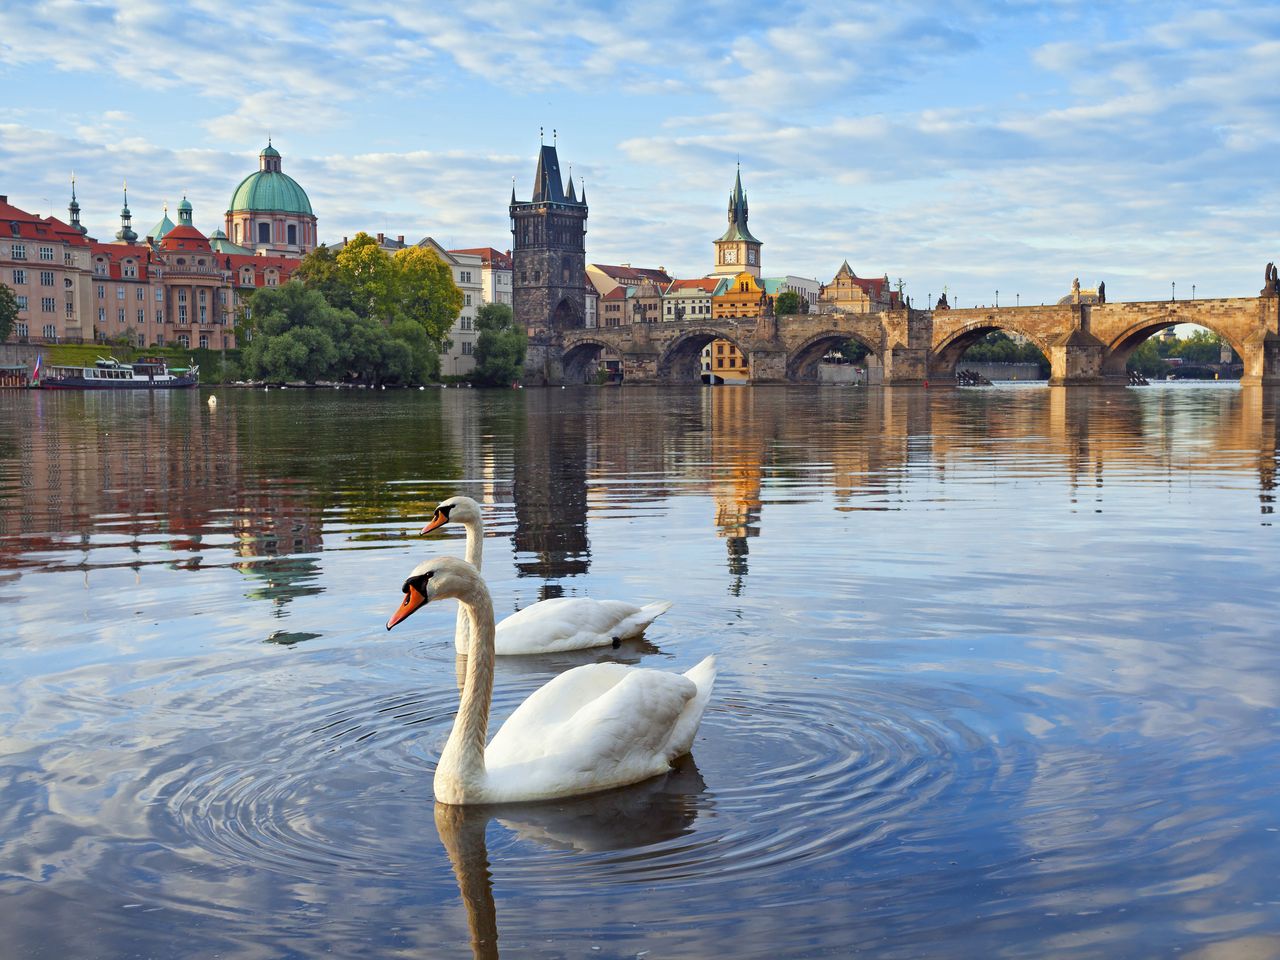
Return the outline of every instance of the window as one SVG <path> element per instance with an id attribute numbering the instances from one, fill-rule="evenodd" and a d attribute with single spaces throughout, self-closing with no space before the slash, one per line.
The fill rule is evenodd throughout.
<path id="1" fill-rule="evenodd" d="M 97 284 L 97 296 L 100 300 L 105 298 L 105 285 L 101 284 Z"/>
<path id="2" fill-rule="evenodd" d="M 74 258 L 72 253 L 69 250 L 64 253 L 64 265 L 74 265 Z"/>
<path id="3" fill-rule="evenodd" d="M 189 349 L 190 343 L 190 339 L 188 335 L 184 334 L 180 334 L 177 339 L 179 346 L 183 349 Z"/>
<path id="4" fill-rule="evenodd" d="M 460 271 L 460 282 L 467 283 L 472 282 L 472 273 L 469 271 Z"/>
<path id="5" fill-rule="evenodd" d="M 139 325 L 145 324 L 145 309 L 139 308 L 136 313 L 136 318 Z"/>
<path id="6" fill-rule="evenodd" d="M 38 251 L 39 259 L 43 261 L 54 261 L 54 248 L 50 246 L 39 246 Z"/>
<path id="7" fill-rule="evenodd" d="M 137 278 L 137 265 L 131 260 L 125 260 L 122 269 L 122 276 L 126 278 Z"/>
<path id="8" fill-rule="evenodd" d="M 105 307 L 99 307 L 98 312 L 98 320 L 100 324 L 104 324 L 106 315 L 105 311 Z"/>
<path id="9" fill-rule="evenodd" d="M 119 286 L 116 288 L 117 296 L 117 300 L 125 300 L 125 289 L 123 286 Z"/>
<path id="10" fill-rule="evenodd" d="M 297 245 L 297 229 L 296 225 L 290 224 L 287 228 L 287 241 L 289 245 Z"/>
<path id="11" fill-rule="evenodd" d="M 200 325 L 207 325 L 207 307 L 202 303 L 199 307 L 199 318 Z"/>
<path id="12" fill-rule="evenodd" d="M 202 306 L 206 304 L 207 291 L 202 289 L 198 291 L 199 295 L 199 302 Z"/>
<path id="13" fill-rule="evenodd" d="M 74 319 L 74 306 L 72 302 L 69 301 L 65 303 L 65 317 L 69 320 Z"/>
<path id="14" fill-rule="evenodd" d="M 472 343 L 464 341 L 461 346 L 462 346 L 462 353 L 464 356 L 468 356 L 472 355 Z"/>
<path id="15" fill-rule="evenodd" d="M 156 347 L 161 347 L 165 346 L 165 339 L 163 334 L 157 334 L 154 342 Z"/>
<path id="16" fill-rule="evenodd" d="M 118 323 L 122 324 L 125 323 L 125 308 L 121 307 L 118 310 Z"/>
<path id="17" fill-rule="evenodd" d="M 100 259 L 95 262 L 94 273 L 98 276 L 107 276 L 109 272 L 108 266 L 106 262 Z"/>
<path id="18" fill-rule="evenodd" d="M 25 270 L 16 269 L 12 271 L 13 284 L 16 286 L 19 285 L 25 285 L 26 281 Z"/>
<path id="19" fill-rule="evenodd" d="M 464 306 L 472 306 L 472 294 L 465 294 L 464 299 Z"/>
<path id="20" fill-rule="evenodd" d="M 265 222 L 260 222 L 258 225 L 258 243 L 270 243 L 270 224 Z"/>
<path id="21" fill-rule="evenodd" d="M 17 260 L 23 260 L 27 259 L 26 254 L 25 244 L 14 243 L 12 246 L 12 259 Z"/>
<path id="22" fill-rule="evenodd" d="M 54 286 L 54 271 L 40 271 L 40 286 Z"/>
<path id="23" fill-rule="evenodd" d="M 136 290 L 136 299 L 139 301 L 143 301 L 145 298 L 145 287 L 139 286 Z"/>
<path id="24" fill-rule="evenodd" d="M 57 333 L 55 325 L 51 324 L 45 324 L 42 329 L 42 334 L 44 338 L 52 340 L 57 338 Z"/>
<path id="25" fill-rule="evenodd" d="M 29 335 L 29 328 L 27 323 L 23 322 L 19 322 L 15 325 L 18 338 L 26 339 Z"/>
<path id="26" fill-rule="evenodd" d="M 200 349 L 208 349 L 209 345 L 209 340 L 207 335 L 203 334 L 199 336 L 198 344 Z"/>
<path id="27" fill-rule="evenodd" d="M 241 224 L 237 222 L 234 226 L 234 242 L 239 244 L 241 240 Z"/>
<path id="28" fill-rule="evenodd" d="M 54 297 L 47 297 L 42 298 L 41 305 L 43 312 L 51 313 L 56 310 L 56 303 Z"/>
<path id="29" fill-rule="evenodd" d="M 178 292 L 178 300 L 180 304 L 185 304 L 187 300 L 187 291 L 184 289 L 180 289 Z"/>
<path id="30" fill-rule="evenodd" d="M 278 275 L 273 271 L 269 271 L 266 275 L 265 279 L 266 281 L 266 285 L 273 287 L 278 285 Z"/>
<path id="31" fill-rule="evenodd" d="M 154 292 L 155 292 L 155 298 L 156 302 L 163 302 L 163 290 L 160 288 L 156 288 Z"/>
<path id="32" fill-rule="evenodd" d="M 155 322 L 158 324 L 163 324 L 163 311 L 161 308 L 157 308 L 155 312 Z"/>
<path id="33" fill-rule="evenodd" d="M 737 358 L 732 356 L 728 358 L 728 366 L 731 368 L 735 368 L 737 365 Z"/>
<path id="34" fill-rule="evenodd" d="M 178 323 L 184 325 L 187 323 L 187 307 L 185 303 L 180 303 L 178 309 Z"/>
<path id="35" fill-rule="evenodd" d="M 26 311 L 28 308 L 28 297 L 25 295 L 20 295 L 16 296 L 18 311 Z"/>

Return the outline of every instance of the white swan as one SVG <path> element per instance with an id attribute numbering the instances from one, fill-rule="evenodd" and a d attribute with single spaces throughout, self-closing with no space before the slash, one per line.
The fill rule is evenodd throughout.
<path id="1" fill-rule="evenodd" d="M 538 601 L 497 623 L 495 646 L 497 655 L 514 655 L 558 652 L 612 645 L 639 636 L 659 616 L 671 607 L 671 602 L 665 601 L 639 606 L 621 601 L 570 597 Z M 456 496 L 440 503 L 421 532 L 425 535 L 448 523 L 460 523 L 466 531 L 466 560 L 478 570 L 482 567 L 483 523 L 479 505 L 470 497 Z M 467 654 L 468 632 L 465 612 L 459 608 L 455 628 L 455 649 L 458 654 Z"/>
<path id="2" fill-rule="evenodd" d="M 486 745 L 494 666 L 494 625 L 492 603 L 483 579 L 472 565 L 452 557 L 438 557 L 418 565 L 403 585 L 404 600 L 386 624 L 389 630 L 431 600 L 457 598 L 467 610 L 474 626 L 458 713 L 433 777 L 436 800 L 452 804 L 525 802 L 584 794 L 635 783 L 669 771 L 673 760 L 689 751 L 715 681 L 715 657 L 709 656 L 683 675 L 606 663 L 578 667 L 557 676 L 524 700 Z"/>

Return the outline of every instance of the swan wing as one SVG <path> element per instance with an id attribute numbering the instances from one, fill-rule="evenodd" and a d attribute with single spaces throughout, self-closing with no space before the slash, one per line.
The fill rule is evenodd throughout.
<path id="1" fill-rule="evenodd" d="M 536 692 L 507 719 L 486 749 L 485 757 L 489 786 L 494 800 L 507 796 L 538 797 L 605 789 L 639 781 L 668 769 L 671 740 L 688 703 L 696 700 L 699 690 L 694 681 L 683 675 L 611 664 L 592 664 L 567 671 Z"/>
<path id="2" fill-rule="evenodd" d="M 628 639 L 638 635 L 657 617 L 672 605 L 668 602 L 653 603 L 642 607 L 622 601 L 569 597 L 539 601 L 502 620 L 495 629 L 495 650 L 498 655 L 513 655 L 554 652 L 609 645 L 616 639 Z"/>

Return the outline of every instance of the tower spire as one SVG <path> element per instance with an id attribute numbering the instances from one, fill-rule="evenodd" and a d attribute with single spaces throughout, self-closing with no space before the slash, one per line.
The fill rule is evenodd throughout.
<path id="1" fill-rule="evenodd" d="M 127 193 L 127 178 L 123 183 L 123 204 L 121 212 L 121 228 L 116 234 L 116 239 L 128 243 L 134 243 L 137 239 L 137 235 L 131 226 L 131 213 L 128 206 Z"/>
<path id="2" fill-rule="evenodd" d="M 68 207 L 70 222 L 70 226 L 82 235 L 87 234 L 87 229 L 80 223 L 80 206 L 76 198 L 75 185 L 76 180 L 74 172 L 72 170 L 71 179 L 71 199 Z"/>

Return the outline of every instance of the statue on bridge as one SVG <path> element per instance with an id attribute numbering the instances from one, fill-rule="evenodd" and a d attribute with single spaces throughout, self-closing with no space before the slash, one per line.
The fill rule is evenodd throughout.
<path id="1" fill-rule="evenodd" d="M 1079 277 L 1074 277 L 1071 288 L 1071 303 L 1081 303 L 1081 291 Z"/>
<path id="2" fill-rule="evenodd" d="M 1100 304 L 1105 304 L 1106 302 L 1105 282 L 1100 280 L 1097 290 L 1097 302 Z"/>
<path id="3" fill-rule="evenodd" d="M 1276 296 L 1280 295 L 1280 273 L 1278 273 L 1276 265 L 1270 261 L 1265 267 L 1264 286 L 1261 292 L 1261 296 Z"/>
<path id="4" fill-rule="evenodd" d="M 945 290 L 938 299 L 935 308 L 937 310 L 948 310 L 951 308 Z"/>

